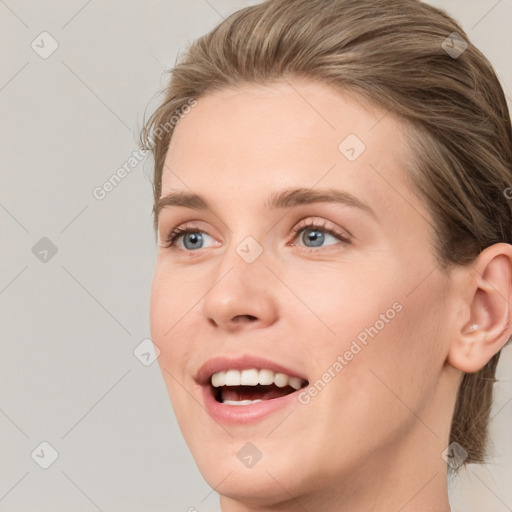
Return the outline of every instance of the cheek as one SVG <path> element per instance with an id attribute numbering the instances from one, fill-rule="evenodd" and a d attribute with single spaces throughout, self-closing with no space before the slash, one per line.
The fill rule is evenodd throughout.
<path id="1" fill-rule="evenodd" d="M 424 409 L 435 392 L 439 376 L 442 371 L 444 361 L 443 340 L 435 335 L 442 320 L 442 305 L 430 300 L 432 293 L 428 290 L 419 290 L 413 294 L 392 294 L 376 309 L 368 303 L 366 307 L 374 313 L 367 317 L 367 324 L 355 334 L 359 327 L 354 326 L 352 336 L 348 336 L 343 342 L 344 348 L 349 348 L 352 339 L 362 348 L 346 365 L 342 371 L 343 378 L 339 379 L 330 400 L 338 400 L 338 396 L 345 396 L 347 404 L 353 404 L 347 408 L 357 414 L 362 415 L 354 424 L 366 424 L 368 428 L 367 435 L 374 435 L 376 443 L 387 435 L 391 437 L 398 435 L 415 422 L 415 415 L 421 417 Z M 389 306 L 388 299 L 400 305 L 400 311 L 393 309 L 393 315 L 387 314 L 385 307 Z M 376 321 L 380 313 L 393 318 L 380 322 Z M 363 332 L 366 343 L 359 343 L 358 337 Z M 365 411 L 360 410 L 359 404 L 365 404 Z M 376 431 L 368 427 L 374 424 Z"/>
<path id="2" fill-rule="evenodd" d="M 360 404 L 373 404 L 364 415 L 383 418 L 393 414 L 400 416 L 410 414 L 404 403 L 414 409 L 421 409 L 433 391 L 444 362 L 442 336 L 437 336 L 444 312 L 442 286 L 435 275 L 416 289 L 417 272 L 408 274 L 394 263 L 390 266 L 377 265 L 365 267 L 365 273 L 337 271 L 327 276 L 321 273 L 302 279 L 296 289 L 297 294 L 307 298 L 307 304 L 322 322 L 310 315 L 308 319 L 303 315 L 303 331 L 310 333 L 302 338 L 316 341 L 310 355 L 314 378 L 334 383 L 327 385 L 331 390 L 325 398 L 331 403 L 332 410 L 357 413 Z"/>
<path id="3" fill-rule="evenodd" d="M 399 314 L 400 301 L 403 296 L 402 286 L 395 277 L 399 270 L 393 267 L 393 262 L 386 267 L 382 262 L 378 265 L 361 259 L 358 264 L 352 261 L 342 261 L 334 267 L 331 263 L 287 272 L 283 274 L 283 280 L 288 283 L 293 283 L 294 296 L 287 300 L 288 307 L 294 305 L 294 318 L 302 325 L 303 331 L 309 333 L 304 338 L 321 337 L 321 343 L 316 343 L 314 349 L 318 359 L 322 359 L 322 353 L 336 356 L 349 348 L 352 340 L 359 339 L 363 344 L 366 339 L 371 339 L 369 332 L 388 330 L 390 325 Z M 286 310 L 289 316 L 292 311 Z"/>
<path id="4" fill-rule="evenodd" d="M 183 336 L 187 318 L 183 309 L 183 301 L 180 302 L 175 282 L 171 282 L 166 274 L 161 274 L 157 268 L 153 280 L 150 298 L 150 324 L 152 340 L 161 351 L 157 361 L 175 414 L 180 426 L 188 424 L 194 419 L 187 419 L 187 415 L 192 413 L 187 406 L 190 397 L 184 390 L 186 367 L 185 361 L 189 360 L 187 353 L 190 349 L 190 345 Z"/>
<path id="5" fill-rule="evenodd" d="M 187 338 L 182 335 L 187 328 L 188 317 L 194 312 L 190 309 L 194 302 L 187 300 L 186 286 L 176 281 L 177 276 L 157 267 L 152 282 L 150 297 L 150 327 L 153 342 L 157 345 L 160 350 L 159 362 L 162 369 L 167 369 L 169 373 L 181 379 L 184 369 L 183 361 L 186 359 L 190 344 L 185 342 Z M 167 382 L 170 377 L 163 372 Z"/>
<path id="6" fill-rule="evenodd" d="M 198 286 L 182 278 L 180 272 L 175 270 L 168 265 L 160 262 L 156 267 L 151 286 L 150 299 L 150 322 L 152 334 L 155 338 L 162 340 L 171 340 L 175 330 L 181 326 L 181 322 L 185 320 L 189 311 L 200 296 L 199 291 L 193 288 Z M 197 283 L 198 279 L 193 279 L 194 283 Z"/>

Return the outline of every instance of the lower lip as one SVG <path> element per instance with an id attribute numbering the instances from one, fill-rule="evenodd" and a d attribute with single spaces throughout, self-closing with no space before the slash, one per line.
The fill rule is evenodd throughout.
<path id="1" fill-rule="evenodd" d="M 292 404 L 297 401 L 297 395 L 301 390 L 291 393 L 283 397 L 272 399 L 245 405 L 226 405 L 215 400 L 210 386 L 204 385 L 202 387 L 204 405 L 209 415 L 214 419 L 219 422 L 230 424 L 243 424 L 257 422 L 274 413 Z"/>

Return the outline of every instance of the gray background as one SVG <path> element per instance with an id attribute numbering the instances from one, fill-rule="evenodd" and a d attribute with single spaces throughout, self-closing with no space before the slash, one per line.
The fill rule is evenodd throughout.
<path id="1" fill-rule="evenodd" d="M 151 220 L 151 160 L 139 164 L 101 201 L 91 194 L 133 155 L 144 110 L 161 85 L 160 74 L 193 39 L 200 36 L 237 8 L 258 2 L 226 0 L 104 0 L 54 1 L 0 0 L 0 128 L 2 181 L 0 189 L 1 255 L 0 262 L 1 351 L 0 359 L 0 512 L 85 511 L 123 512 L 184 511 L 194 506 L 199 512 L 218 511 L 218 496 L 202 479 L 179 432 L 157 363 L 145 366 L 132 351 L 149 336 L 148 303 L 155 251 Z M 496 454 L 492 464 L 470 468 L 452 482 L 451 495 L 454 512 L 503 512 L 512 509 L 512 445 L 509 434 L 512 421 L 512 351 L 509 346 L 502 355 L 491 428 Z M 511 47 L 512 0 L 436 1 L 431 3 L 446 9 L 461 22 L 472 40 L 494 64 L 510 101 L 512 93 Z M 48 31 L 60 46 L 45 60 L 30 45 L 44 31 Z M 51 444 L 60 456 L 47 470 L 39 466 L 50 454 L 39 446 L 43 440 Z M 33 247 L 45 236 L 58 248 L 54 256 L 45 244 Z M 45 38 L 44 49 L 50 49 L 50 40 Z"/>

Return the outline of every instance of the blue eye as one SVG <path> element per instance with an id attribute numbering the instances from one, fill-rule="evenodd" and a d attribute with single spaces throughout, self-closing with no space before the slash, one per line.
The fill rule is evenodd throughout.
<path id="1" fill-rule="evenodd" d="M 310 247 L 306 246 L 299 246 L 308 251 L 316 251 L 323 246 L 322 244 L 325 239 L 325 234 L 329 234 L 341 242 L 346 244 L 351 242 L 348 233 L 339 231 L 334 228 L 327 228 L 325 222 L 322 224 L 316 224 L 312 222 L 304 222 L 291 229 L 294 234 L 294 239 L 298 237 L 299 233 L 304 232 L 308 235 L 300 237 L 304 244 L 311 242 L 317 244 Z M 167 237 L 166 243 L 163 247 L 186 252 L 195 252 L 203 246 L 197 246 L 203 243 L 203 234 L 210 236 L 196 227 L 190 226 L 188 227 L 178 227 L 173 229 Z M 177 242 L 181 238 L 183 238 L 184 249 L 176 246 Z"/>
<path id="2" fill-rule="evenodd" d="M 321 225 L 310 222 L 308 224 L 306 220 L 306 223 L 300 224 L 291 231 L 297 236 L 299 233 L 304 232 L 301 238 L 302 242 L 312 242 L 318 244 L 311 247 L 306 246 L 304 249 L 315 252 L 320 245 L 316 242 L 322 243 L 325 239 L 325 234 L 321 233 L 326 233 L 340 241 L 345 243 L 349 243 L 350 239 L 349 235 L 337 230 L 333 228 L 327 228 L 325 222 Z"/>
<path id="3" fill-rule="evenodd" d="M 206 233 L 196 228 L 181 228 L 179 227 L 172 230 L 169 234 L 166 241 L 168 243 L 164 246 L 167 248 L 176 248 L 176 242 L 178 239 L 183 237 L 184 240 L 185 250 L 191 250 L 203 248 L 201 247 L 194 247 L 192 245 L 197 244 L 203 241 L 202 233 Z M 192 235 L 188 237 L 188 239 L 193 247 L 186 247 L 187 235 Z M 184 249 L 178 248 L 179 251 Z"/>

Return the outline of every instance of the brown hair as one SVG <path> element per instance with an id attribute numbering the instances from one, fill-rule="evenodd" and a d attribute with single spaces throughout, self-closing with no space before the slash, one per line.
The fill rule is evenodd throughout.
<path id="1" fill-rule="evenodd" d="M 265 83 L 294 76 L 315 80 L 354 93 L 392 113 L 410 126 L 409 141 L 414 157 L 410 170 L 412 184 L 427 206 L 434 222 L 433 245 L 439 266 L 445 272 L 452 266 L 470 264 L 483 249 L 498 242 L 512 243 L 512 207 L 504 192 L 512 183 L 512 134 L 510 116 L 503 91 L 490 63 L 469 41 L 463 29 L 443 11 L 416 0 L 270 0 L 235 12 L 211 31 L 194 42 L 172 70 L 163 102 L 145 123 L 141 135 L 142 147 L 152 150 L 155 166 L 153 185 L 155 204 L 160 197 L 164 162 L 174 127 L 159 131 L 188 102 L 209 92 L 246 83 Z M 451 426 L 450 442 L 457 442 L 469 453 L 465 463 L 484 462 L 487 454 L 486 443 L 499 351 L 480 371 L 463 374 Z"/>

